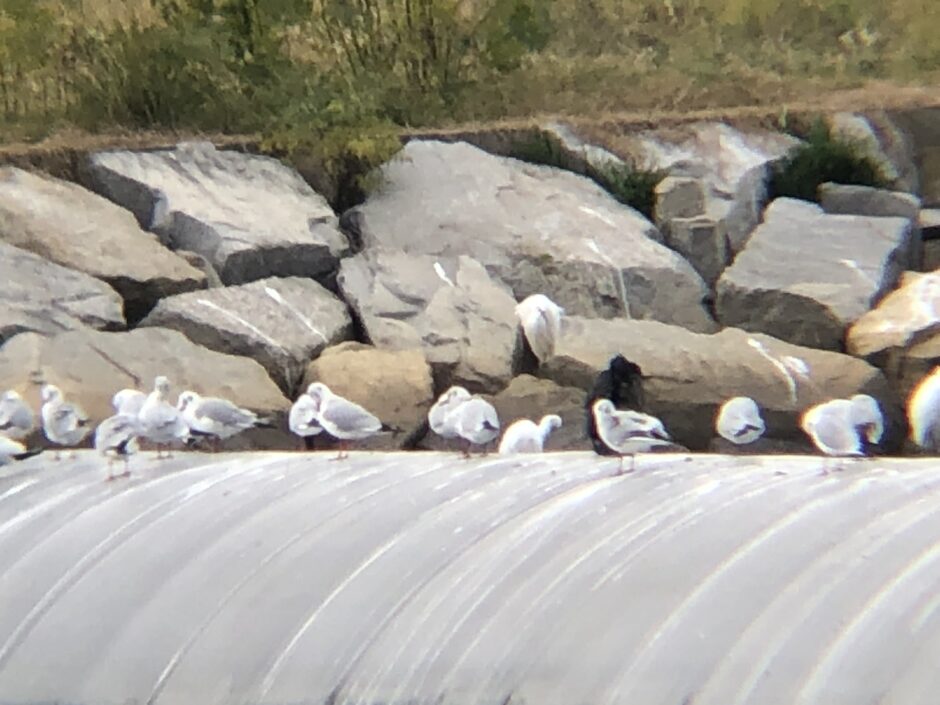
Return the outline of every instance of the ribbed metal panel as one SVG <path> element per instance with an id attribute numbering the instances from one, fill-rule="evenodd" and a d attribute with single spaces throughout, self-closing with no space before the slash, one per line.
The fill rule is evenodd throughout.
<path id="1" fill-rule="evenodd" d="M 44 456 L 0 470 L 0 702 L 243 704 L 324 703 L 400 704 L 669 705 L 936 703 L 940 687 L 940 468 L 933 459 L 845 462 L 843 470 L 821 475 L 823 460 L 812 457 L 647 456 L 628 476 L 612 477 L 618 461 L 580 453 L 464 460 L 450 453 L 359 454 L 335 463 L 329 454 L 181 454 L 167 461 L 136 457 L 132 479 L 104 483 L 100 458 L 85 452 L 76 460 L 56 462 Z"/>

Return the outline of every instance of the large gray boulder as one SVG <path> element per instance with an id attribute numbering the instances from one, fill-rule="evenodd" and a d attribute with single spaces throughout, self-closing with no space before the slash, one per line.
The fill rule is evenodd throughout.
<path id="1" fill-rule="evenodd" d="M 335 215 L 325 199 L 314 191 L 295 171 L 274 159 L 232 151 L 220 151 L 208 142 L 182 143 L 174 149 L 150 152 L 113 151 L 93 154 L 88 163 L 88 181 L 97 192 L 132 211 L 143 228 L 156 232 L 170 248 L 189 250 L 202 254 L 210 261 L 225 284 L 239 284 L 271 276 L 308 276 L 327 282 L 334 275 L 339 259 L 348 249 L 348 243 L 338 228 Z"/>
<path id="2" fill-rule="evenodd" d="M 25 249 L 59 264 L 94 276 L 111 284 L 123 298 L 129 318 L 134 319 L 151 308 L 161 297 L 205 287 L 206 279 L 203 274 L 161 244 L 153 234 L 142 230 L 130 212 L 76 184 L 11 167 L 0 168 L 0 240 Z"/>
<path id="3" fill-rule="evenodd" d="M 111 286 L 86 274 L 53 263 L 28 251 L 0 242 L 0 345 L 17 334 L 29 331 L 49 335 L 85 327 L 114 330 L 124 328 L 121 298 Z"/>
<path id="4" fill-rule="evenodd" d="M 560 142 L 570 150 L 580 150 L 588 163 L 601 168 L 601 160 L 610 165 L 612 152 L 616 152 L 618 164 L 634 164 L 644 169 L 662 172 L 668 176 L 699 181 L 704 198 L 701 212 L 669 214 L 671 207 L 660 207 L 659 198 L 671 193 L 672 188 L 662 188 L 658 194 L 657 208 L 662 219 L 656 222 L 662 228 L 673 217 L 695 217 L 701 215 L 709 217 L 726 236 L 732 252 L 739 251 L 758 222 L 766 199 L 766 184 L 772 165 L 800 142 L 792 136 L 763 129 L 748 129 L 733 127 L 724 123 L 706 121 L 624 134 L 619 132 L 605 133 L 593 128 L 592 138 L 601 140 L 608 149 L 598 152 L 596 146 L 588 150 L 589 139 L 581 138 L 575 127 L 568 127 L 566 133 L 554 133 L 565 138 Z"/>
<path id="5" fill-rule="evenodd" d="M 35 408 L 39 408 L 39 389 L 42 384 L 50 383 L 60 387 L 67 398 L 77 401 L 96 424 L 113 413 L 110 397 L 121 388 L 135 388 L 150 392 L 155 376 L 164 375 L 170 379 L 174 394 L 188 388 L 208 396 L 223 396 L 242 406 L 281 421 L 290 403 L 258 363 L 248 358 L 223 354 L 206 349 L 190 341 L 179 332 L 160 328 L 142 328 L 127 332 L 101 332 L 88 329 L 76 330 L 49 337 L 30 333 L 20 335 L 0 347 L 0 389 L 16 389 Z M 258 430 L 236 437 L 230 447 L 294 447 L 285 430 Z"/>
<path id="6" fill-rule="evenodd" d="M 766 209 L 763 223 L 755 230 L 746 247 L 723 274 L 717 284 L 717 316 L 722 325 L 769 333 L 796 344 L 835 350 L 841 349 L 846 329 L 894 286 L 910 257 L 912 226 L 907 219 L 826 214 L 814 204 L 790 199 L 777 199 Z"/>
<path id="7" fill-rule="evenodd" d="M 247 284 L 179 295 L 162 300 L 140 325 L 176 329 L 194 342 L 216 351 L 249 357 L 258 361 L 286 394 L 293 396 L 303 376 L 307 363 L 328 346 L 350 338 L 352 334 L 352 322 L 346 305 L 313 279 L 292 278 L 269 278 Z"/>
<path id="8" fill-rule="evenodd" d="M 706 449 L 714 435 L 714 420 L 718 407 L 730 397 L 741 395 L 753 397 L 764 412 L 770 438 L 802 440 L 798 422 L 801 412 L 814 403 L 859 392 L 871 393 L 882 402 L 889 420 L 889 441 L 898 442 L 902 436 L 903 412 L 880 370 L 861 360 L 843 354 L 800 347 L 769 336 L 728 328 L 710 336 L 655 322 L 572 318 L 567 319 L 553 357 L 539 369 L 539 375 L 566 387 L 590 389 L 597 374 L 608 367 L 610 358 L 619 353 L 640 366 L 644 377 L 644 392 L 647 410 L 661 419 L 677 441 L 693 449 Z"/>
<path id="9" fill-rule="evenodd" d="M 362 324 L 365 335 L 375 347 L 399 350 L 423 349 L 432 367 L 437 388 L 459 383 L 474 391 L 498 391 L 510 380 L 515 339 L 516 319 L 514 313 L 516 302 L 508 288 L 491 277 L 480 263 L 467 256 L 438 258 L 376 248 L 343 260 L 338 278 L 340 291 Z"/>
<path id="10" fill-rule="evenodd" d="M 517 300 L 538 292 L 546 294 L 570 312 L 599 317 L 629 317 L 667 321 L 698 330 L 710 330 L 715 326 L 702 304 L 707 292 L 704 283 L 686 261 L 658 241 L 662 238 L 654 226 L 636 211 L 619 203 L 589 179 L 564 171 L 491 155 L 467 144 L 414 140 L 381 169 L 382 184 L 363 205 L 344 215 L 344 222 L 365 248 L 385 247 L 416 255 L 454 258 L 465 254 L 479 261 L 510 286 Z"/>

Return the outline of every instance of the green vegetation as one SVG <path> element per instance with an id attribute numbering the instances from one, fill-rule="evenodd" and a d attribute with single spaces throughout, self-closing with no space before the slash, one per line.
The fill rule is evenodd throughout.
<path id="1" fill-rule="evenodd" d="M 655 204 L 655 189 L 658 183 L 665 177 L 665 173 L 659 171 L 640 168 L 626 164 L 619 165 L 611 164 L 590 175 L 594 180 L 614 196 L 618 201 L 634 208 L 651 220 L 653 219 Z"/>
<path id="2" fill-rule="evenodd" d="M 818 201 L 817 191 L 820 184 L 827 182 L 874 186 L 885 186 L 886 182 L 877 165 L 866 156 L 859 145 L 835 138 L 825 123 L 819 121 L 804 136 L 804 143 L 796 147 L 775 169 L 770 182 L 770 198 L 789 197 L 812 201 Z"/>
<path id="3" fill-rule="evenodd" d="M 557 139 L 545 132 L 538 130 L 531 135 L 516 141 L 511 148 L 508 156 L 535 164 L 544 165 L 576 172 L 585 175 L 607 191 L 618 201 L 630 206 L 652 220 L 655 204 L 655 187 L 666 176 L 663 172 L 643 168 L 627 163 L 612 163 L 595 167 L 567 153 Z"/>
<path id="4" fill-rule="evenodd" d="M 774 103 L 833 88 L 857 86 L 870 79 L 933 81 L 940 77 L 940 3 L 919 0 L 404 0 L 4 0 L 0 9 L 0 129 L 7 138 L 36 138 L 65 125 L 96 131 L 124 128 L 259 134 L 272 150 L 312 150 L 337 172 L 353 172 L 387 157 L 401 129 L 555 113 L 590 115 L 619 110 L 697 108 Z M 633 189 L 634 175 L 614 174 L 606 178 L 617 189 Z"/>

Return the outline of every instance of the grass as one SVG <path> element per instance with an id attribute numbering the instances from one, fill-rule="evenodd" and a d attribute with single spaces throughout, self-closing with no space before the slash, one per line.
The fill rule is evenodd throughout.
<path id="1" fill-rule="evenodd" d="M 804 136 L 804 142 L 792 150 L 790 154 L 775 167 L 770 183 L 770 198 L 789 197 L 810 201 L 818 201 L 818 185 L 829 182 L 880 187 L 886 186 L 887 181 L 877 165 L 864 154 L 864 149 L 853 143 L 835 138 L 825 123 L 819 120 Z"/>

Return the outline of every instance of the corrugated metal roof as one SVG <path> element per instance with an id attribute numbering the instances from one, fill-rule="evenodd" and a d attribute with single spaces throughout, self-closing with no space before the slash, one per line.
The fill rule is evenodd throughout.
<path id="1" fill-rule="evenodd" d="M 843 471 L 821 476 L 822 458 L 647 455 L 632 475 L 612 477 L 618 461 L 581 453 L 467 460 L 439 453 L 358 454 L 338 463 L 323 453 L 181 454 L 167 462 L 135 457 L 133 478 L 105 484 L 101 459 L 85 452 L 76 460 L 57 462 L 43 456 L 0 470 L 0 702 L 137 703 L 436 703 L 557 705 L 880 703 L 934 703 L 940 688 L 940 471 L 934 459 L 845 462 Z"/>

